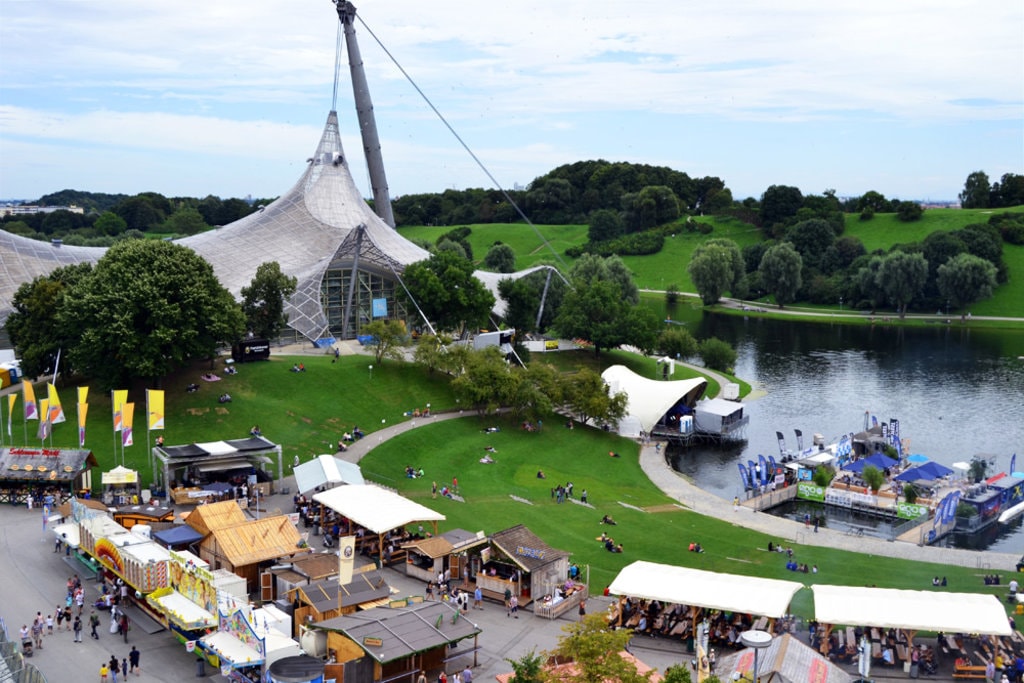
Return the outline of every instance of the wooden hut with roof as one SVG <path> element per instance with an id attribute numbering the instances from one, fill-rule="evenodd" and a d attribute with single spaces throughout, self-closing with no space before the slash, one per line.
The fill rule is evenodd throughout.
<path id="1" fill-rule="evenodd" d="M 247 521 L 247 517 L 235 501 L 231 500 L 199 506 L 185 517 L 185 523 L 204 536 L 209 534 L 216 529 L 242 524 Z"/>
<path id="2" fill-rule="evenodd" d="M 226 569 L 246 579 L 247 589 L 250 593 L 258 589 L 262 569 L 287 560 L 297 555 L 303 555 L 313 552 L 302 539 L 297 529 L 288 516 L 280 515 L 211 529 L 210 533 L 199 543 L 199 557 L 209 563 L 212 569 Z"/>
<path id="3" fill-rule="evenodd" d="M 293 620 L 294 636 L 299 636 L 299 625 L 316 623 L 375 607 L 381 607 L 390 605 L 391 589 L 382 572 L 371 565 L 365 565 L 361 571 L 356 571 L 348 584 L 340 585 L 336 577 L 294 587 L 286 593 L 294 608 Z M 331 559 L 338 560 L 332 554 Z"/>
<path id="4" fill-rule="evenodd" d="M 532 601 L 553 593 L 568 577 L 570 553 L 552 548 L 527 528 L 521 524 L 491 535 L 488 547 L 481 552 L 483 562 L 479 571 L 476 575 L 477 583 L 488 597 L 502 600 L 506 589 L 518 596 L 520 606 L 525 606 Z"/>

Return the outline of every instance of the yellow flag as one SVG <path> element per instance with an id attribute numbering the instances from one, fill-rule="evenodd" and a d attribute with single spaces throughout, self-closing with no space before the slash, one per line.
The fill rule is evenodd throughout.
<path id="1" fill-rule="evenodd" d="M 83 404 L 87 402 L 88 387 L 77 387 L 77 393 L 78 397 L 77 404 Z"/>
<path id="2" fill-rule="evenodd" d="M 51 424 L 55 424 L 67 421 L 66 420 L 55 385 L 50 382 L 47 386 L 49 409 L 49 420 Z"/>
<path id="3" fill-rule="evenodd" d="M 85 432 L 86 418 L 88 410 L 88 403 L 79 402 L 77 405 L 78 427 L 79 435 L 79 446 L 84 448 L 85 440 Z"/>
<path id="4" fill-rule="evenodd" d="M 122 447 L 133 446 L 133 425 L 134 403 L 128 402 L 122 405 L 122 427 L 121 431 L 122 435 Z"/>
<path id="5" fill-rule="evenodd" d="M 46 439 L 49 435 L 51 426 L 48 419 L 48 399 L 40 399 L 39 403 L 40 413 L 40 422 L 36 437 L 41 441 Z"/>
<path id="6" fill-rule="evenodd" d="M 164 429 L 164 390 L 147 390 L 147 408 L 148 418 L 147 422 L 149 430 L 159 430 Z"/>
<path id="7" fill-rule="evenodd" d="M 8 395 L 8 421 L 7 430 L 8 436 L 12 436 L 13 409 L 17 399 L 18 395 L 17 393 L 12 393 Z"/>
<path id="8" fill-rule="evenodd" d="M 112 390 L 112 397 L 113 423 L 115 432 L 122 430 L 122 406 L 127 402 L 128 394 L 128 390 Z"/>
<path id="9" fill-rule="evenodd" d="M 24 419 L 26 420 L 39 419 L 33 385 L 28 381 L 23 381 L 24 403 Z"/>

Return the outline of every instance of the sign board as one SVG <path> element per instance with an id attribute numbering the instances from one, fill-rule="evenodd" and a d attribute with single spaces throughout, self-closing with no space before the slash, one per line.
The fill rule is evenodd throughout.
<path id="1" fill-rule="evenodd" d="M 374 298 L 372 301 L 372 318 L 386 318 L 388 315 L 387 302 L 387 298 Z"/>
<path id="2" fill-rule="evenodd" d="M 380 647 L 383 645 L 383 641 L 381 638 L 373 637 L 364 637 L 362 642 L 364 646 L 371 647 Z"/>
<path id="3" fill-rule="evenodd" d="M 929 510 L 928 506 L 924 505 L 905 503 L 907 502 L 900 502 L 897 507 L 897 517 L 903 519 L 915 519 L 928 514 Z"/>
<path id="4" fill-rule="evenodd" d="M 810 483 L 798 482 L 797 497 L 801 499 L 820 502 L 824 502 L 825 498 L 825 489 L 811 482 Z"/>
<path id="5" fill-rule="evenodd" d="M 261 360 L 268 360 L 270 356 L 270 342 L 265 339 L 246 339 L 233 345 L 232 350 L 232 357 L 235 362 L 245 362 Z"/>

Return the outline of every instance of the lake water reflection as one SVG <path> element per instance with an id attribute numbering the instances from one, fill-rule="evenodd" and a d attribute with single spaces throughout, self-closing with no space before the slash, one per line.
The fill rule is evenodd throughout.
<path id="1" fill-rule="evenodd" d="M 1024 332 L 966 330 L 956 324 L 912 329 L 883 326 L 861 327 L 812 323 L 795 324 L 733 316 L 705 315 L 694 331 L 699 338 L 714 335 L 734 345 L 738 353 L 736 375 L 753 382 L 760 397 L 745 401 L 750 421 L 745 442 L 728 447 L 696 447 L 671 453 L 673 466 L 705 488 L 729 499 L 740 491 L 737 463 L 756 458 L 757 453 L 779 455 L 775 431 L 782 431 L 790 448 L 796 448 L 794 429 L 801 429 L 807 447 L 814 433 L 822 433 L 829 442 L 842 433 L 861 430 L 866 409 L 881 420 L 899 418 L 902 437 L 910 439 L 910 449 L 946 466 L 979 453 L 995 454 L 997 471 L 1006 471 L 1012 453 L 1019 452 L 1018 469 L 1024 468 L 1024 360 Z M 1024 546 L 1024 529 L 1018 524 L 988 540 L 990 549 L 1018 553 Z"/>

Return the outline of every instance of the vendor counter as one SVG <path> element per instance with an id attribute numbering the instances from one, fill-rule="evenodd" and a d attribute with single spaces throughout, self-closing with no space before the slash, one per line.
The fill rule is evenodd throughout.
<path id="1" fill-rule="evenodd" d="M 552 595 L 546 595 L 537 599 L 533 606 L 535 615 L 554 619 L 571 610 L 577 609 L 580 603 L 588 598 L 587 586 L 582 584 L 576 584 L 567 592 L 557 591 Z"/>
<path id="2" fill-rule="evenodd" d="M 528 586 L 521 586 L 510 578 L 504 578 L 499 575 L 492 575 L 482 572 L 476 575 L 476 584 L 483 591 L 495 594 L 500 598 L 504 596 L 506 589 L 518 597 L 529 597 L 530 591 Z"/>

